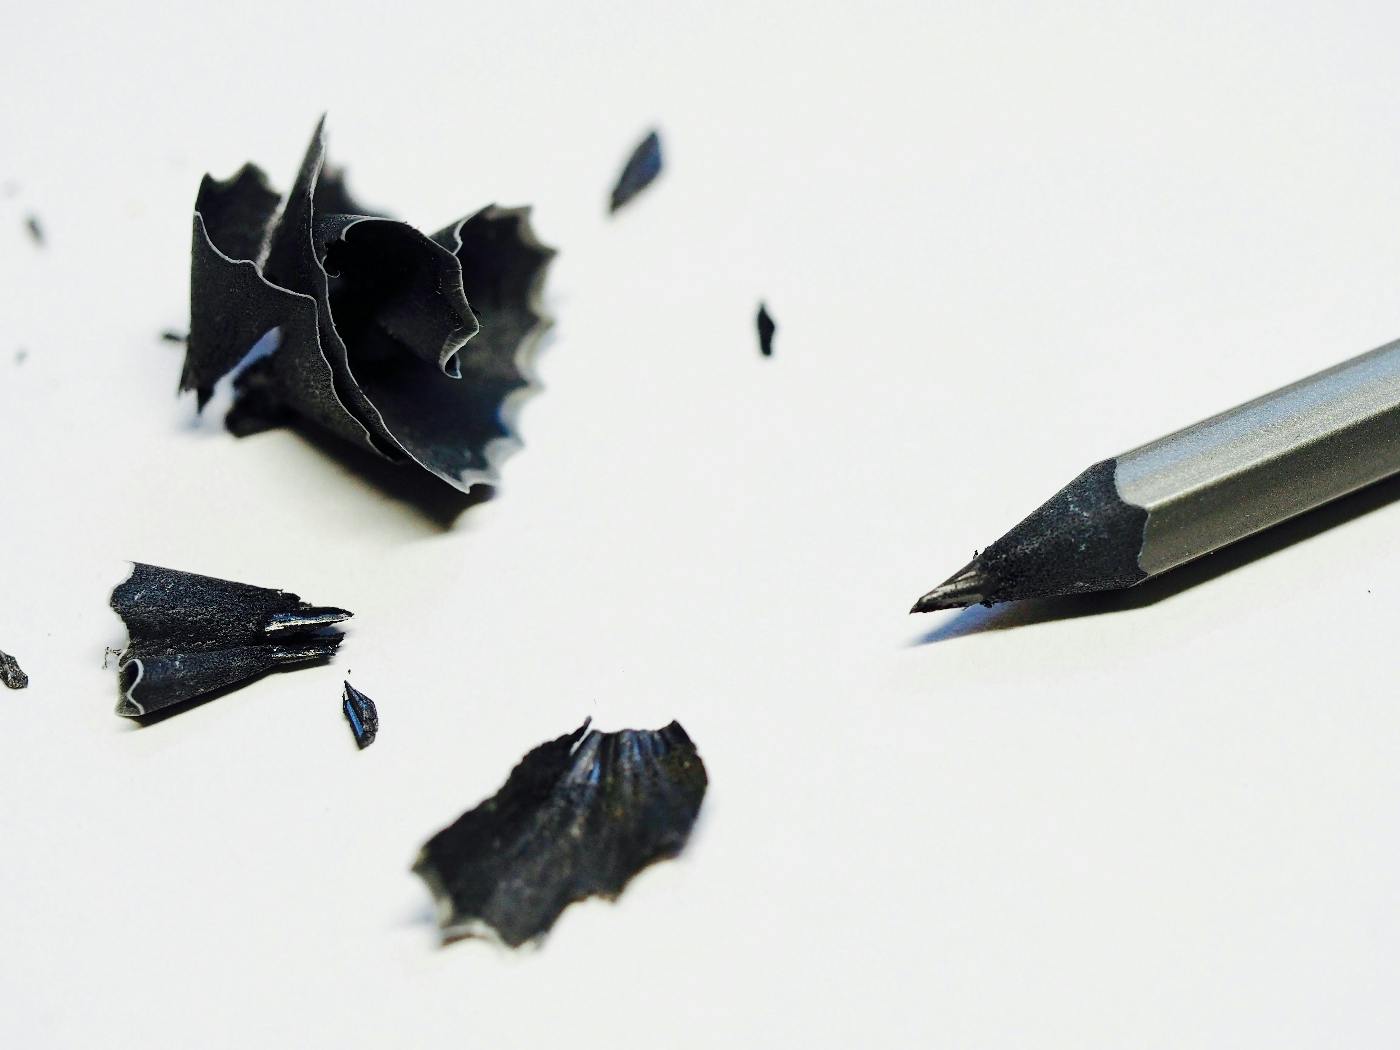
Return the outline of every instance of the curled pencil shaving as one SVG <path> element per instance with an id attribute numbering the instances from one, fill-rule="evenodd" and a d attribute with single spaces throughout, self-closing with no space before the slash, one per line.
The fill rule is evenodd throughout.
<path id="1" fill-rule="evenodd" d="M 532 749 L 521 761 L 498 792 L 427 841 L 414 867 L 436 897 L 445 940 L 474 935 L 493 936 L 514 948 L 548 932 L 567 904 L 594 895 L 615 899 L 633 875 L 652 862 L 676 855 L 684 847 L 707 788 L 706 771 L 693 743 L 677 721 L 659 730 L 589 731 L 587 721 L 578 730 Z"/>
<path id="2" fill-rule="evenodd" d="M 661 172 L 663 163 L 660 140 L 657 132 L 653 129 L 636 147 L 626 163 L 611 193 L 610 200 L 610 212 L 615 212 L 653 182 Z"/>
<path id="3" fill-rule="evenodd" d="M 343 695 L 342 709 L 359 749 L 363 750 L 373 743 L 377 735 L 378 725 L 378 717 L 376 705 L 370 698 L 345 681 Z"/>
<path id="4" fill-rule="evenodd" d="M 312 606 L 294 594 L 136 562 L 129 578 L 112 591 L 111 604 L 126 624 L 130 639 L 117 664 L 121 695 L 115 713 L 134 719 L 245 681 L 276 667 L 327 659 L 335 652 L 344 636 L 332 627 L 353 615 L 340 608 Z"/>
<path id="5" fill-rule="evenodd" d="M 10 689 L 17 690 L 26 688 L 30 680 L 14 657 L 0 650 L 0 682 Z"/>
<path id="6" fill-rule="evenodd" d="M 532 390 L 532 357 L 550 323 L 541 306 L 544 275 L 554 251 L 540 244 L 529 224 L 529 209 L 489 206 L 431 236 L 385 216 L 370 214 L 349 195 L 340 172 L 326 168 L 322 119 L 285 202 L 269 185 L 263 172 L 249 163 L 226 181 L 203 178 L 193 220 L 190 329 L 180 390 L 195 391 L 201 410 L 221 377 L 234 373 L 235 401 L 225 423 L 234 434 L 245 435 L 300 419 L 395 462 L 414 463 L 461 490 L 497 479 L 500 464 L 519 444 L 514 419 L 520 401 Z M 280 336 L 276 351 L 240 369 L 253 346 L 273 328 Z"/>

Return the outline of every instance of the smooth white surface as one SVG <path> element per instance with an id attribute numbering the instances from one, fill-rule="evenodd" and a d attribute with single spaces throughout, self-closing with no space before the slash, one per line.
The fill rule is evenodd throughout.
<path id="1" fill-rule="evenodd" d="M 1396 662 L 1400 505 L 1385 505 L 1143 606 L 1043 622 L 979 612 L 910 619 L 908 604 L 1086 465 L 1400 335 L 1400 15 L 1385 4 L 960 5 L 453 3 L 8 5 L 0 114 L 0 228 L 1 640 L 33 677 L 27 693 L 0 692 L 0 1042 L 12 1047 L 1162 1047 L 1374 1047 L 1400 1036 L 1400 770 Z M 174 394 L 182 351 L 156 334 L 184 324 L 190 209 L 199 176 L 255 159 L 285 190 L 319 111 L 356 193 L 430 229 L 490 201 L 533 204 L 541 237 L 562 249 L 549 288 L 558 324 L 499 497 L 443 529 L 289 433 L 237 441 Z M 589 715 L 604 729 L 681 719 L 702 750 L 712 785 L 688 853 L 639 877 L 619 902 L 570 907 L 540 951 L 512 953 L 475 941 L 438 949 L 427 893 L 407 869 L 424 838 L 498 787 L 523 751 Z M 106 598 L 130 557 L 286 589 L 358 612 L 334 666 L 279 675 L 145 730 L 119 720 L 101 649 L 124 638 Z M 667 172 L 612 222 L 605 195 L 628 150 L 653 121 L 664 132 Z M 357 754 L 338 707 L 348 671 L 381 706 L 380 741 Z M 779 325 L 774 359 L 758 357 L 752 314 L 763 297 Z M 21 227 L 35 209 L 50 241 L 37 251 Z"/>

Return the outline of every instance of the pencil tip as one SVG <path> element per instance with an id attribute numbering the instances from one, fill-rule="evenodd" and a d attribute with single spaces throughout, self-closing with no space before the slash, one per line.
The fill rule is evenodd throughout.
<path id="1" fill-rule="evenodd" d="M 948 579 L 919 598 L 910 610 L 911 614 L 965 607 L 987 601 L 987 595 L 993 582 L 992 578 L 984 569 L 978 559 L 975 559 Z"/>

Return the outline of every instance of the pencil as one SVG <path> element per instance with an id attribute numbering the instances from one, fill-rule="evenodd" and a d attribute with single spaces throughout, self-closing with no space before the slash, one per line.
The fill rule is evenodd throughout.
<path id="1" fill-rule="evenodd" d="M 1400 471 L 1400 344 L 1398 340 L 1111 459 L 1094 464 L 951 577 L 919 598 L 910 612 L 923 612 L 1016 600 L 1127 588 Z"/>

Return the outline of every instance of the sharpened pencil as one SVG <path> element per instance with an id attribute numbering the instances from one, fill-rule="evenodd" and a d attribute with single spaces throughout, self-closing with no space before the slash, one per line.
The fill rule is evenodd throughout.
<path id="1" fill-rule="evenodd" d="M 1127 588 L 1400 471 L 1400 344 L 1398 340 L 1111 459 L 1094 464 L 959 571 L 918 599 L 910 612 L 926 612 L 974 605 Z"/>

